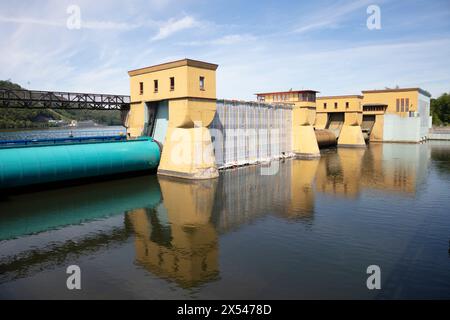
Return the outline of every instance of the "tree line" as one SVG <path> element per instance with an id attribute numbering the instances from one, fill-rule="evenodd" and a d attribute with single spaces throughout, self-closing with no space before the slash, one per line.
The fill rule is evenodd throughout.
<path id="1" fill-rule="evenodd" d="M 446 93 L 444 93 L 439 97 L 435 99 L 431 99 L 431 113 L 433 121 L 433 125 L 438 126 L 448 126 L 450 123 L 450 94 Z"/>

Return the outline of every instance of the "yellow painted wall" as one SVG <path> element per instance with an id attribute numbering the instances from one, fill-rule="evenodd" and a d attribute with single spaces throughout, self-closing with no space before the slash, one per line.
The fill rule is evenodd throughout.
<path id="1" fill-rule="evenodd" d="M 191 97 L 209 99 L 216 99 L 216 75 L 215 70 L 210 70 L 186 65 L 178 67 L 143 74 L 135 75 L 130 77 L 130 90 L 132 102 L 141 101 L 155 101 Z M 199 79 L 201 75 L 205 78 L 204 85 L 204 90 L 200 90 L 200 84 Z M 175 84 L 174 91 L 170 90 L 170 78 L 175 77 Z M 158 92 L 154 92 L 154 80 L 158 80 Z M 144 87 L 143 94 L 140 94 L 140 82 L 143 82 Z"/>
<path id="2" fill-rule="evenodd" d="M 213 120 L 216 110 L 216 73 L 217 65 L 188 59 L 184 59 L 150 67 L 129 71 L 130 79 L 131 105 L 127 123 L 128 133 L 130 137 L 136 137 L 142 134 L 144 127 L 146 102 L 168 100 L 168 126 L 158 171 L 159 174 L 192 179 L 203 179 L 214 178 L 218 176 L 211 138 L 207 127 Z M 158 80 L 158 89 L 155 93 L 154 80 Z M 174 86 L 172 90 L 170 78 L 174 77 Z M 203 88 L 200 83 L 200 77 L 203 77 Z M 144 85 L 141 93 L 141 83 Z"/>
<path id="3" fill-rule="evenodd" d="M 202 126 L 208 126 L 212 121 L 215 115 L 216 109 L 216 100 L 201 100 L 195 99 L 179 99 L 169 100 L 169 127 L 194 127 L 194 124 L 197 123 L 197 127 L 200 122 Z"/>
<path id="4" fill-rule="evenodd" d="M 295 92 L 285 92 L 283 93 L 273 93 L 261 94 L 259 95 L 264 96 L 264 102 L 269 103 L 291 103 L 296 105 L 297 106 L 310 106 L 315 104 L 315 102 L 313 101 L 302 101 L 301 92 L 299 97 L 299 93 Z M 310 94 L 316 94 L 312 92 L 311 92 Z"/>
<path id="5" fill-rule="evenodd" d="M 358 111 L 362 111 L 362 103 L 363 101 L 362 96 L 338 96 L 334 97 L 318 97 L 316 101 L 316 109 L 318 113 L 325 112 L 341 112 Z M 348 108 L 345 106 L 348 101 Z M 337 108 L 335 107 L 335 103 L 337 103 Z M 326 108 L 324 105 L 326 102 Z"/>
<path id="6" fill-rule="evenodd" d="M 408 111 L 400 112 L 396 112 L 396 100 L 409 98 L 409 111 L 418 112 L 418 100 L 419 94 L 418 90 L 399 90 L 397 91 L 376 91 L 378 92 L 363 91 L 364 96 L 363 99 L 363 104 L 387 104 L 386 113 L 391 114 L 397 114 L 404 117 L 408 116 Z"/>
<path id="7" fill-rule="evenodd" d="M 324 112 L 320 112 L 322 113 L 316 113 L 316 118 L 314 127 L 317 129 L 325 129 L 328 121 L 328 113 Z"/>
<path id="8" fill-rule="evenodd" d="M 125 125 L 127 128 L 127 134 L 132 137 L 138 137 L 142 135 L 144 128 L 145 107 L 146 107 L 144 102 L 140 102 L 136 103 L 132 103 L 130 106 L 130 110 Z"/>
<path id="9" fill-rule="evenodd" d="M 345 113 L 344 121 L 344 125 L 355 126 L 360 126 L 362 122 L 362 115 L 363 115 L 361 111 L 353 112 L 348 111 L 348 112 Z"/>
<path id="10" fill-rule="evenodd" d="M 370 141 L 376 142 L 378 141 L 379 142 L 383 140 L 383 134 L 384 118 L 384 114 L 379 114 L 375 116 L 375 122 L 370 135 Z"/>

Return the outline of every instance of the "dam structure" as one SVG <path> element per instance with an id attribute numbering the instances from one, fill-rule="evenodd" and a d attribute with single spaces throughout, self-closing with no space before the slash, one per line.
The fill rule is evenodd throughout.
<path id="1" fill-rule="evenodd" d="M 130 96 L 15 90 L 0 90 L 0 108 L 19 108 L 120 110 L 127 135 L 104 138 L 89 137 L 57 140 L 28 141 L 0 144 L 0 188 L 3 189 L 125 174 L 155 170 L 159 175 L 194 180 L 213 179 L 219 177 L 219 170 L 231 167 L 269 162 L 273 160 L 289 157 L 311 160 L 321 157 L 320 149 L 331 146 L 346 147 L 364 147 L 371 142 L 420 142 L 426 140 L 431 123 L 430 112 L 430 94 L 419 88 L 390 89 L 362 91 L 363 95 L 323 96 L 317 98 L 318 91 L 309 89 L 256 93 L 256 101 L 244 101 L 216 99 L 216 76 L 217 64 L 189 59 L 184 59 L 128 71 L 130 86 Z"/>

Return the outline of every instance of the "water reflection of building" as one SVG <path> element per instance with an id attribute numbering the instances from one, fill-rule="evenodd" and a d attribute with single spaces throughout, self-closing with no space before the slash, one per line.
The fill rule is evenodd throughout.
<path id="1" fill-rule="evenodd" d="M 273 175 L 262 175 L 260 166 L 246 167 L 222 172 L 219 180 L 190 181 L 150 176 L 43 192 L 27 195 L 15 196 L 8 201 L 0 202 L 0 240 L 11 241 L 10 252 L 3 246 L 0 255 L 0 283 L 65 262 L 69 254 L 88 255 L 107 247 L 125 245 L 134 235 L 135 262 L 156 276 L 170 280 L 185 288 L 194 287 L 219 278 L 219 235 L 244 226 L 260 218 L 271 216 L 292 221 L 302 221 L 313 222 L 315 208 L 320 200 L 316 193 L 323 193 L 353 198 L 364 192 L 398 192 L 402 195 L 414 196 L 427 173 L 427 165 L 430 154 L 430 144 L 411 145 L 373 144 L 366 149 L 351 149 L 341 148 L 325 152 L 319 160 L 300 160 L 290 159 L 279 163 L 279 170 Z M 27 248 L 15 247 L 13 237 L 24 238 L 34 246 Z M 78 224 L 76 235 L 64 236 L 65 228 Z M 95 223 L 104 219 L 108 222 L 99 229 Z M 58 228 L 59 239 L 55 232 L 46 232 Z"/>
<path id="2" fill-rule="evenodd" d="M 312 218 L 314 209 L 314 196 L 311 185 L 315 172 L 316 160 L 309 161 L 303 160 L 288 160 L 271 164 L 275 166 L 280 165 L 273 175 L 263 175 L 260 166 L 250 166 L 222 172 L 218 187 L 213 218 L 214 223 L 220 232 L 224 233 L 249 223 L 257 219 L 268 215 L 272 215 L 287 219 L 293 219 Z"/>
<path id="3" fill-rule="evenodd" d="M 313 185 L 320 160 L 316 159 L 305 160 L 301 159 L 292 160 L 291 162 L 290 192 L 291 196 L 289 201 L 290 205 L 289 209 L 284 215 L 291 218 L 298 218 L 300 217 L 305 218 L 313 216 L 315 204 L 315 194 Z"/>
<path id="4" fill-rule="evenodd" d="M 321 157 L 318 168 L 315 182 L 317 191 L 319 192 L 341 196 L 348 198 L 354 198 L 360 193 L 360 180 L 363 163 L 363 159 L 366 149 L 364 148 L 339 148 L 333 153 L 328 153 Z"/>
<path id="5" fill-rule="evenodd" d="M 415 145 L 411 144 L 396 145 L 372 143 L 367 149 L 357 149 L 339 148 L 334 152 L 328 152 L 321 158 L 317 172 L 316 181 L 316 190 L 319 192 L 352 198 L 357 197 L 363 189 L 374 189 L 385 191 L 399 192 L 407 195 L 414 196 L 420 183 L 424 181 L 427 170 L 427 164 L 429 157 L 426 144 Z"/>
<path id="6" fill-rule="evenodd" d="M 217 184 L 217 180 L 192 181 L 158 177 L 164 201 L 158 207 L 151 209 L 137 209 L 127 214 L 127 219 L 133 227 L 135 235 L 136 262 L 155 275 L 177 282 L 181 286 L 186 288 L 196 286 L 202 283 L 212 281 L 219 276 L 218 255 L 218 235 L 211 221 L 211 217 Z"/>

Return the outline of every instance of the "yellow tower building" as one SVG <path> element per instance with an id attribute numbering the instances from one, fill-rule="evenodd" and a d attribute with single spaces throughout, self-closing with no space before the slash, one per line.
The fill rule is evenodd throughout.
<path id="1" fill-rule="evenodd" d="M 129 71 L 130 81 L 131 101 L 130 112 L 127 120 L 128 134 L 131 138 L 143 135 L 150 135 L 163 144 L 163 149 L 158 174 L 191 179 L 205 179 L 218 177 L 211 138 L 208 127 L 214 117 L 216 110 L 216 70 L 219 65 L 188 59 L 181 60 Z"/>
<path id="2" fill-rule="evenodd" d="M 274 92 L 264 93 L 260 93 L 256 94 L 259 102 L 274 103 L 285 103 L 293 105 L 292 126 L 292 142 L 293 152 L 300 158 L 313 158 L 320 157 L 320 153 L 313 125 L 314 125 L 316 116 L 316 95 L 317 91 L 313 90 L 299 90 L 295 91 Z"/>
<path id="3" fill-rule="evenodd" d="M 376 90 L 368 90 L 362 91 L 364 96 L 363 101 L 363 109 L 364 117 L 367 122 L 371 122 L 373 127 L 370 137 L 370 141 L 418 142 L 427 138 L 429 130 L 431 126 L 430 107 L 430 103 L 431 94 L 424 90 L 416 87 L 417 88 L 400 88 Z M 372 118 L 368 117 L 372 114 Z"/>

